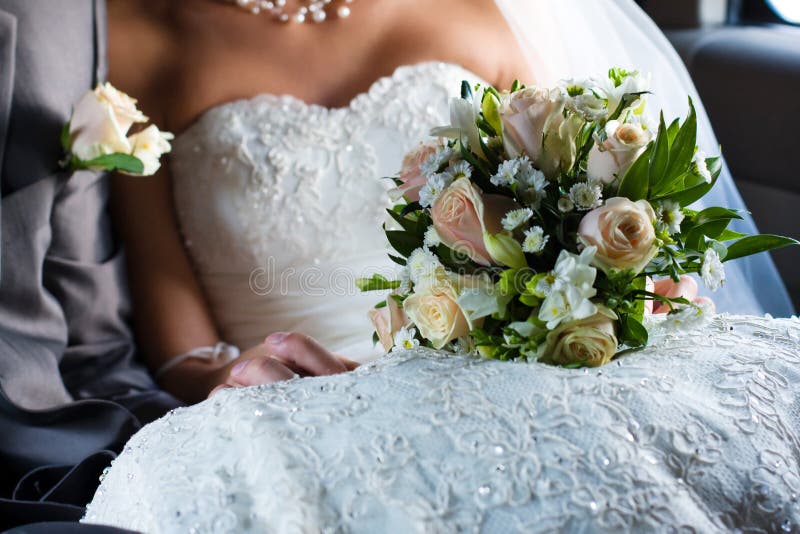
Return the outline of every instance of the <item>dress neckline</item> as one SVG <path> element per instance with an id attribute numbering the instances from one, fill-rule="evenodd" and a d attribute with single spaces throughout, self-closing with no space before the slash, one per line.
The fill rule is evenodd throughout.
<path id="1" fill-rule="evenodd" d="M 382 76 L 373 81 L 367 89 L 353 96 L 345 105 L 337 107 L 330 107 L 320 104 L 307 102 L 301 98 L 290 94 L 280 94 L 265 92 L 257 94 L 253 96 L 236 99 L 209 107 L 198 115 L 190 124 L 176 135 L 176 141 L 187 135 L 201 124 L 212 117 L 231 109 L 261 103 L 270 103 L 276 105 L 287 104 L 302 111 L 310 112 L 319 115 L 331 116 L 352 111 L 362 99 L 367 98 L 386 84 L 426 69 L 456 69 L 464 72 L 465 76 L 470 79 L 486 83 L 481 77 L 457 63 L 444 61 L 422 61 L 417 63 L 400 65 L 390 74 Z"/>

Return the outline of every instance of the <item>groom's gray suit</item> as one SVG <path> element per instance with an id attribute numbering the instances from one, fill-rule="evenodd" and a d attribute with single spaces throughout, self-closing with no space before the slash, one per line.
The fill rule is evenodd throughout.
<path id="1" fill-rule="evenodd" d="M 0 0 L 0 184 L 1 204 L 0 295 L 0 529 L 31 519 L 43 519 L 47 512 L 19 512 L 20 508 L 9 508 L 12 494 L 16 501 L 67 502 L 78 507 L 57 517 L 75 517 L 92 484 L 85 480 L 64 485 L 62 478 L 73 464 L 96 480 L 96 470 L 108 462 L 108 454 L 91 457 L 96 451 L 118 448 L 141 423 L 176 405 L 176 401 L 157 389 L 145 370 L 134 362 L 135 350 L 127 319 L 129 308 L 121 253 L 113 238 L 107 210 L 108 183 L 105 176 L 89 172 L 68 173 L 59 170 L 61 126 L 68 120 L 72 104 L 105 76 L 105 3 L 100 0 Z M 45 489 L 59 482 L 63 487 L 48 495 Z M 23 474 L 38 469 L 38 473 L 20 481 Z M 42 467 L 59 465 L 55 472 Z"/>

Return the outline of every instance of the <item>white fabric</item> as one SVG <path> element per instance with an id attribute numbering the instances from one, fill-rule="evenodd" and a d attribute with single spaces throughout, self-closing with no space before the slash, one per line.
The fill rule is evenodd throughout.
<path id="1" fill-rule="evenodd" d="M 539 78 L 536 83 L 550 85 L 563 78 L 585 78 L 611 67 L 637 69 L 652 76 L 651 111 L 663 109 L 666 119 L 685 117 L 688 111 L 687 95 L 693 99 L 698 115 L 698 143 L 709 156 L 721 153 L 705 110 L 683 62 L 657 26 L 632 0 L 495 0 L 507 19 Z M 790 316 L 794 310 L 783 283 L 770 257 L 765 253 L 726 264 L 727 278 L 726 286 L 714 294 L 703 291 L 714 299 L 720 311 L 759 314 L 768 312 L 776 316 Z M 726 167 L 715 187 L 699 205 L 724 206 L 746 211 L 746 207 Z M 746 215 L 744 221 L 734 223 L 733 228 L 744 233 L 758 233 L 751 216 Z"/>
<path id="2" fill-rule="evenodd" d="M 798 532 L 800 528 L 800 321 L 720 316 L 706 327 L 686 333 L 655 330 L 650 348 L 626 356 L 601 369 L 569 370 L 537 364 L 518 364 L 442 355 L 431 351 L 397 352 L 345 375 L 293 380 L 271 386 L 224 391 L 198 406 L 178 410 L 137 433 L 111 467 L 87 512 L 86 520 L 144 532 L 310 533 L 315 532 L 391 533 L 684 532 Z"/>
<path id="3" fill-rule="evenodd" d="M 172 158 L 175 203 L 184 236 L 222 337 L 245 350 L 275 331 L 299 331 L 315 337 L 325 347 L 361 361 L 376 356 L 367 313 L 379 298 L 375 293 L 359 294 L 354 279 L 380 272 L 390 275 L 396 267 L 387 257 L 388 245 L 381 227 L 390 203 L 387 193 L 393 182 L 379 177 L 396 175 L 405 152 L 428 137 L 430 129 L 448 122 L 448 98 L 458 94 L 462 79 L 477 81 L 474 75 L 453 64 L 424 63 L 399 68 L 393 75 L 380 80 L 344 108 L 331 110 L 305 104 L 293 97 L 265 95 L 216 107 L 175 140 Z"/>

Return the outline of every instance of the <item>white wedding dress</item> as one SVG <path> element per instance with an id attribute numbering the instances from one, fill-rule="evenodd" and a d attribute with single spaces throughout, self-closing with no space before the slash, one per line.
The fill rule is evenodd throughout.
<path id="1" fill-rule="evenodd" d="M 87 511 L 85 521 L 149 532 L 517 532 L 653 530 L 677 532 L 712 532 L 738 528 L 751 532 L 800 531 L 800 321 L 720 316 L 704 329 L 678 335 L 654 325 L 652 346 L 599 370 L 568 370 L 541 365 L 483 361 L 425 351 L 393 353 L 346 375 L 294 380 L 269 386 L 224 391 L 196 406 L 177 410 L 136 434 L 109 470 Z M 329 110 L 287 97 L 263 96 L 214 108 L 176 140 L 173 161 L 176 205 L 191 254 L 225 338 L 247 348 L 272 330 L 302 330 L 334 350 L 367 358 L 374 353 L 366 313 L 377 297 L 353 293 L 353 276 L 390 267 L 380 227 L 388 184 L 376 178 L 394 173 L 402 155 L 434 125 L 446 122 L 447 95 L 472 74 L 452 64 L 426 63 L 400 68 L 343 109 Z"/>

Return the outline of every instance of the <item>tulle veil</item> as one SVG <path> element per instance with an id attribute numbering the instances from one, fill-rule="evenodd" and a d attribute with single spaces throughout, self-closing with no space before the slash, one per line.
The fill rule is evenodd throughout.
<path id="1" fill-rule="evenodd" d="M 697 109 L 699 145 L 709 155 L 719 153 L 719 147 L 707 115 L 689 75 L 680 58 L 661 31 L 633 0 L 495 0 L 517 39 L 541 85 L 552 85 L 562 78 L 583 78 L 603 73 L 610 67 L 636 69 L 651 74 L 652 81 L 651 109 L 663 109 L 666 118 L 685 117 L 688 110 L 687 95 L 691 96 Z M 726 286 L 710 296 L 716 301 L 718 311 L 745 314 L 762 314 L 767 312 L 777 316 L 793 315 L 794 310 L 783 283 L 771 258 L 766 253 L 726 263 Z M 707 205 L 717 205 L 746 210 L 745 205 L 726 166 L 715 188 L 702 202 Z M 736 230 L 757 234 L 753 219 L 748 215 L 744 221 L 737 221 Z"/>

